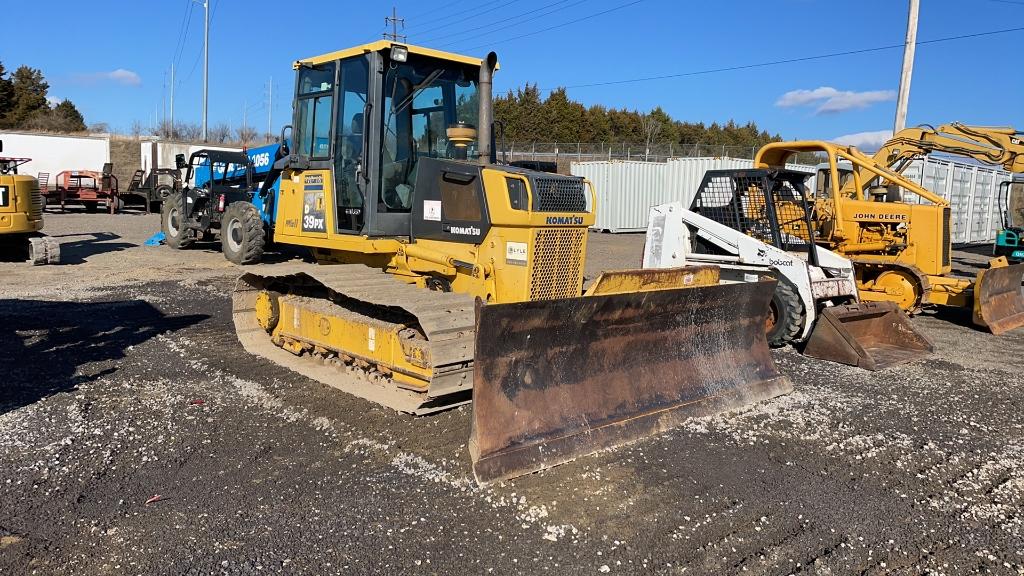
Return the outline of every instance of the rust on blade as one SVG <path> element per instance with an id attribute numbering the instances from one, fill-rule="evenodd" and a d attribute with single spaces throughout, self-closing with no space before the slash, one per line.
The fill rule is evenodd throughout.
<path id="1" fill-rule="evenodd" d="M 581 456 L 668 429 L 691 417 L 732 409 L 791 391 L 791 383 L 776 370 L 763 330 L 775 281 L 770 281 L 586 297 L 561 300 L 478 306 L 474 371 L 473 419 L 470 449 L 477 482 L 487 483 L 537 471 Z"/>
<path id="2" fill-rule="evenodd" d="M 975 324 L 986 327 L 994 334 L 999 335 L 1024 325 L 1024 292 L 1022 292 L 1022 278 L 1024 278 L 1024 263 L 1010 266 L 995 267 L 980 271 L 974 286 L 973 320 Z"/>
<path id="3" fill-rule="evenodd" d="M 914 328 L 907 314 L 894 302 L 865 302 L 858 304 L 836 306 L 823 309 L 803 350 L 805 355 L 871 370 L 878 370 L 930 356 L 934 350 L 932 342 Z"/>

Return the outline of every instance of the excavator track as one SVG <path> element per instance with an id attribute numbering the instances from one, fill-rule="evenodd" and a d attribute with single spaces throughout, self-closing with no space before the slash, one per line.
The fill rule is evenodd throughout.
<path id="1" fill-rule="evenodd" d="M 426 414 L 469 402 L 472 385 L 475 329 L 474 298 L 468 295 L 427 290 L 402 281 L 381 270 L 358 264 L 318 265 L 288 263 L 247 267 L 246 272 L 238 281 L 233 296 L 233 318 L 239 340 L 248 352 L 272 361 L 305 376 L 359 397 L 407 413 Z M 371 357 L 325 344 L 315 330 L 309 338 L 302 337 L 302 330 L 309 332 L 310 326 L 300 326 L 300 314 L 302 322 L 316 326 L 325 338 L 340 327 L 369 334 L 369 350 L 374 350 L 378 341 L 384 346 L 391 334 L 412 357 L 415 366 L 408 365 L 409 356 L 392 363 L 375 361 Z M 274 294 L 281 304 L 280 322 L 293 329 L 287 338 L 278 335 L 276 343 L 267 328 L 258 321 L 257 307 L 260 294 Z M 381 373 L 385 378 L 354 378 L 344 373 L 347 364 L 362 368 L 366 374 Z M 423 369 L 416 371 L 404 370 L 402 366 Z"/>

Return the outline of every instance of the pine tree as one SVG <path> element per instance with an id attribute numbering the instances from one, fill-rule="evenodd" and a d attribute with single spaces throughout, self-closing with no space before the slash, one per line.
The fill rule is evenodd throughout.
<path id="1" fill-rule="evenodd" d="M 6 125 L 15 128 L 22 127 L 35 116 L 49 111 L 49 105 L 46 99 L 48 86 L 40 70 L 31 68 L 27 66 L 20 66 L 11 77 L 12 91 L 12 104 L 4 119 Z"/>
<path id="2" fill-rule="evenodd" d="M 6 127 L 4 120 L 13 106 L 13 85 L 11 81 L 7 76 L 7 72 L 2 63 L 0 63 L 0 127 Z"/>

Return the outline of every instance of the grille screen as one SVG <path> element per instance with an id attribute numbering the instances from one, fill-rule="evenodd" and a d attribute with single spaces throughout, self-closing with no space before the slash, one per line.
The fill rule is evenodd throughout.
<path id="1" fill-rule="evenodd" d="M 530 300 L 545 300 L 576 297 L 580 295 L 583 275 L 583 256 L 585 229 L 572 228 L 572 229 L 549 228 L 537 230 L 534 237 L 530 294 Z"/>
<path id="2" fill-rule="evenodd" d="M 38 219 L 42 217 L 44 202 L 42 195 L 39 188 L 38 183 L 30 184 L 30 195 L 31 199 L 30 218 L 33 219 Z"/>
<path id="3" fill-rule="evenodd" d="M 755 238 L 760 241 L 788 251 L 795 250 L 807 250 L 813 241 L 813 232 L 809 218 L 809 211 L 802 187 L 795 186 L 793 181 L 780 178 L 770 179 L 765 173 L 752 171 L 748 173 L 723 171 L 719 172 L 708 171 L 694 199 L 691 210 L 705 217 Z"/>
<path id="4" fill-rule="evenodd" d="M 535 177 L 533 181 L 536 191 L 536 211 L 543 212 L 585 212 L 587 201 L 584 180 L 580 178 L 558 177 L 544 176 L 546 177 Z"/>
<path id="5" fill-rule="evenodd" d="M 951 266 L 951 208 L 944 208 L 943 211 L 942 234 L 942 266 Z"/>

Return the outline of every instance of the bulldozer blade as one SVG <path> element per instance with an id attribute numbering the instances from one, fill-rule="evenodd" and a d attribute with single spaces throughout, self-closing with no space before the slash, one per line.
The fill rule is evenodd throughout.
<path id="1" fill-rule="evenodd" d="M 469 444 L 475 478 L 482 484 L 511 478 L 554 466 L 584 455 L 669 429 L 691 416 L 708 415 L 736 408 L 792 391 L 792 383 L 778 372 L 770 355 L 764 331 L 774 280 L 731 284 L 484 306 L 478 303 L 474 369 L 472 433 Z"/>
<path id="2" fill-rule="evenodd" d="M 977 325 L 987 327 L 993 334 L 999 335 L 1024 325 L 1024 292 L 1022 292 L 1022 278 L 1024 278 L 1024 263 L 1010 266 L 993 267 L 979 272 L 974 287 L 973 321 Z"/>
<path id="3" fill-rule="evenodd" d="M 864 302 L 859 304 L 835 306 L 823 309 L 802 352 L 808 356 L 854 366 L 873 371 L 916 360 L 929 356 L 934 350 L 932 342 L 913 328 L 909 318 L 895 302 Z"/>

